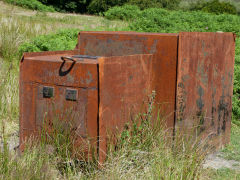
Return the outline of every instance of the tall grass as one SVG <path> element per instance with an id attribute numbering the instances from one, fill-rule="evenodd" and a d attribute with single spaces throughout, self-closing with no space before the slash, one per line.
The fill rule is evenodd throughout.
<path id="1" fill-rule="evenodd" d="M 139 114 L 125 129 L 120 135 L 117 142 L 109 145 L 107 159 L 100 170 L 97 161 L 90 161 L 84 162 L 72 156 L 72 146 L 73 142 L 70 137 L 71 125 L 67 130 L 59 126 L 61 120 L 54 121 L 57 125 L 52 127 L 52 135 L 48 130 L 44 124 L 40 143 L 34 144 L 40 140 L 33 139 L 27 143 L 27 148 L 21 157 L 10 153 L 6 145 L 4 151 L 0 153 L 0 178 L 5 179 L 13 179 L 17 177 L 20 179 L 53 179 L 57 178 L 64 179 L 150 179 L 179 179 L 184 180 L 197 179 L 201 178 L 202 170 L 203 172 L 202 164 L 205 158 L 206 154 L 204 147 L 204 142 L 193 136 L 186 135 L 179 133 L 174 140 L 170 133 L 171 129 L 165 131 L 161 119 L 154 116 L 153 108 L 155 104 L 151 103 L 147 112 L 143 114 Z"/>

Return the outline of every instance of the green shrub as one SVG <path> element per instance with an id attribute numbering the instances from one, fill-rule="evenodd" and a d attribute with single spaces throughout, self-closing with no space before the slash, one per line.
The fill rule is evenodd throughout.
<path id="1" fill-rule="evenodd" d="M 77 29 L 67 29 L 65 30 L 61 30 L 56 33 L 52 33 L 47 35 L 42 35 L 38 37 L 33 39 L 32 41 L 24 43 L 19 47 L 19 51 L 20 55 L 24 52 L 34 52 L 47 51 L 66 50 L 73 50 L 77 43 L 77 38 L 79 30 Z"/>
<path id="2" fill-rule="evenodd" d="M 143 9 L 152 8 L 161 8 L 174 9 L 178 7 L 181 1 L 182 0 L 129 0 L 129 4 L 133 5 L 137 5 L 139 8 L 143 10 Z"/>
<path id="3" fill-rule="evenodd" d="M 213 0 L 209 2 L 208 2 L 201 0 L 200 0 L 190 9 L 195 10 L 200 10 L 206 12 L 218 14 L 224 14 L 222 13 L 233 14 L 237 14 L 237 10 L 235 6 L 228 2 L 221 2 L 218 0 Z"/>
<path id="4" fill-rule="evenodd" d="M 87 11 L 87 7 L 91 1 L 91 0 L 60 0 L 38 0 L 44 4 L 53 6 L 57 11 L 66 12 L 74 12 L 85 13 Z"/>
<path id="5" fill-rule="evenodd" d="M 233 94 L 234 92 L 233 101 L 233 108 L 234 122 L 239 125 L 240 125 L 240 38 L 237 38 L 236 43 L 236 48 L 235 63 L 235 67 L 234 72 L 235 70 L 234 77 L 234 87 Z"/>
<path id="6" fill-rule="evenodd" d="M 163 7 L 162 3 L 161 3 L 157 0 L 130 0 L 129 3 L 130 5 L 134 5 L 138 6 L 142 11 L 144 9 L 156 7 L 161 8 Z"/>
<path id="7" fill-rule="evenodd" d="M 88 7 L 88 12 L 93 13 L 91 14 L 96 14 L 100 12 L 104 12 L 108 10 L 111 7 L 116 6 L 120 6 L 129 1 L 127 0 L 92 0 Z"/>
<path id="8" fill-rule="evenodd" d="M 45 12 L 53 12 L 56 10 L 52 7 L 51 6 L 47 6 L 43 4 L 37 0 L 4 0 L 8 3 L 14 4 L 15 5 L 20 6 L 24 8 L 32 9 L 33 10 L 37 10 Z"/>
<path id="9" fill-rule="evenodd" d="M 227 32 L 232 32 L 240 34 L 240 17 L 233 15 L 212 15 L 199 11 L 194 12 L 174 11 L 168 11 L 163 9 L 155 8 L 151 8 L 143 11 L 139 17 L 133 22 L 130 25 L 131 30 L 137 31 L 152 32 L 164 32 L 168 33 L 173 32 L 187 31 L 212 32 L 220 31 Z"/>
<path id="10" fill-rule="evenodd" d="M 116 19 L 125 20 L 129 20 L 136 19 L 141 13 L 140 8 L 139 10 L 138 6 L 126 5 L 122 6 L 116 6 L 111 8 L 106 12 L 104 14 L 106 18 L 111 20 Z"/>
<path id="11" fill-rule="evenodd" d="M 158 8 L 156 7 L 161 8 L 173 9 L 177 7 L 178 7 L 179 4 L 181 0 L 92 0 L 89 6 L 88 7 L 89 12 L 92 13 L 106 12 L 109 8 L 116 6 L 121 6 L 125 4 L 127 4 L 137 6 L 141 9 L 154 8 L 152 7 Z M 128 6 L 125 7 L 127 7 L 126 10 L 128 10 Z"/>

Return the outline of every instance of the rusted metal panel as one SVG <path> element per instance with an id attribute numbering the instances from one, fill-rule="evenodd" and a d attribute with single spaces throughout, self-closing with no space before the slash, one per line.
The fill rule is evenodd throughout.
<path id="1" fill-rule="evenodd" d="M 28 84 L 21 81 L 21 76 L 20 79 L 20 90 L 19 88 L 20 96 L 20 117 L 19 121 L 20 129 L 20 149 L 23 150 L 24 148 L 24 143 L 27 138 L 33 135 L 34 135 L 35 129 L 35 124 L 34 120 L 35 116 L 34 110 L 35 112 L 35 106 L 34 101 L 35 95 L 33 91 L 32 90 L 34 86 L 32 83 L 28 83 Z"/>
<path id="2" fill-rule="evenodd" d="M 102 162 L 104 161 L 107 150 L 107 140 L 108 136 L 116 135 L 116 134 L 121 132 L 126 124 L 131 122 L 137 115 L 145 110 L 143 106 L 144 104 L 144 100 L 147 101 L 147 97 L 151 92 L 151 75 L 153 59 L 153 55 L 135 55 L 131 56 L 114 57 L 102 58 L 99 59 L 99 84 L 100 92 L 99 99 L 100 97 L 99 116 L 99 133 L 100 137 L 99 146 L 99 161 Z"/>
<path id="3" fill-rule="evenodd" d="M 170 34 L 148 33 L 124 32 L 80 32 L 79 37 L 78 44 L 76 48 L 82 54 L 97 56 L 103 56 L 107 57 L 112 56 L 118 56 L 138 54 L 154 54 L 152 77 L 152 86 L 155 91 L 156 89 L 156 104 L 158 104 L 158 107 L 161 112 L 160 113 L 166 120 L 166 125 L 168 128 L 174 126 L 175 98 L 176 84 L 177 54 L 178 38 L 178 34 Z"/>
<path id="4" fill-rule="evenodd" d="M 214 146 L 219 147 L 229 142 L 230 138 L 231 119 L 232 107 L 233 81 L 234 59 L 234 49 L 235 45 L 233 33 L 200 33 L 194 32 L 189 33 L 185 32 L 179 34 L 178 66 L 177 85 L 177 106 L 176 127 L 187 130 L 186 129 L 197 127 L 197 131 L 203 139 L 211 139 Z"/>
<path id="5" fill-rule="evenodd" d="M 76 147 L 80 147 L 79 144 L 81 141 L 82 147 L 84 142 L 89 142 L 96 151 L 97 147 L 98 125 L 97 118 L 98 120 L 98 64 L 97 60 L 79 59 L 79 61 L 73 62 L 68 61 L 62 62 L 61 57 L 66 55 L 69 56 L 76 54 L 71 51 L 61 52 L 40 53 L 31 53 L 23 57 L 20 67 L 20 145 L 22 150 L 24 147 L 24 140 L 28 139 L 32 135 L 36 136 L 40 131 L 44 121 L 48 122 L 50 129 L 54 120 L 59 121 L 59 124 L 62 124 L 73 129 L 76 136 L 74 140 Z M 86 153 L 88 149 L 86 146 Z"/>
<path id="6" fill-rule="evenodd" d="M 26 82 L 30 82 L 50 84 L 60 85 L 64 86 L 83 87 L 97 87 L 97 81 L 98 83 L 97 74 L 98 74 L 97 67 L 97 60 L 88 60 L 80 61 L 76 63 L 71 61 L 61 61 L 61 57 L 65 55 L 70 56 L 74 54 L 63 54 L 61 55 L 49 55 L 29 57 L 24 57 L 24 64 L 23 77 L 22 81 Z"/>

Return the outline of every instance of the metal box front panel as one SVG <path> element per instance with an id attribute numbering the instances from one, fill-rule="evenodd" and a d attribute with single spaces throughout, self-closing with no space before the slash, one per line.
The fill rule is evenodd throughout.
<path id="1" fill-rule="evenodd" d="M 96 61 L 80 61 L 73 64 L 72 62 L 64 62 L 60 60 L 61 55 L 55 56 L 48 55 L 48 53 L 41 53 L 37 56 L 26 56 L 22 61 L 20 67 L 20 141 L 21 149 L 24 149 L 24 141 L 33 135 L 36 136 L 41 128 L 44 121 L 49 123 L 49 127 L 50 129 L 54 120 L 67 127 L 71 126 L 78 138 L 75 139 L 76 146 L 83 147 L 84 139 L 92 144 L 96 150 L 97 147 L 98 125 L 97 118 L 98 120 L 98 69 Z M 61 71 L 66 73 L 62 76 Z"/>

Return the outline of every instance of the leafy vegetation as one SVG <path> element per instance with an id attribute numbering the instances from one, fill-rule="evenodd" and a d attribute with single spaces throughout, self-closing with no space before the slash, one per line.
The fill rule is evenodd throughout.
<path id="1" fill-rule="evenodd" d="M 53 12 L 56 10 L 53 7 L 49 6 L 43 4 L 37 0 L 5 0 L 6 2 L 16 5 L 26 8 L 30 9 L 35 10 L 46 12 Z"/>
<path id="2" fill-rule="evenodd" d="M 181 0 L 180 5 L 179 3 L 179 8 L 186 11 L 191 11 L 196 10 L 196 7 L 201 8 L 197 10 L 201 10 L 202 7 L 203 9 L 203 4 L 209 3 L 213 1 L 214 0 Z M 219 2 L 225 4 L 223 3 L 231 4 L 229 5 L 234 7 L 233 8 L 237 10 L 238 15 L 240 15 L 240 4 L 239 0 L 219 0 Z M 222 6 L 222 4 L 219 6 L 224 8 L 224 6 Z M 218 10 L 224 11 L 224 9 L 220 9 Z M 216 9 L 214 6 L 213 8 L 216 10 Z"/>
<path id="3" fill-rule="evenodd" d="M 59 0 L 38 0 L 42 3 L 49 6 L 50 5 L 54 7 L 57 11 L 64 12 L 74 12 L 83 13 L 87 12 L 87 8 L 91 0 Z"/>
<path id="4" fill-rule="evenodd" d="M 127 4 L 132 5 L 138 6 L 142 10 L 150 8 L 158 8 L 173 9 L 196 10 L 200 10 L 206 12 L 218 14 L 226 13 L 233 14 L 240 13 L 240 9 L 235 7 L 239 7 L 239 3 L 235 2 L 231 3 L 229 1 L 225 2 L 226 1 L 212 0 L 211 1 L 201 0 L 194 1 L 188 0 L 80 0 L 76 1 L 70 0 L 59 0 L 55 1 L 51 0 L 5 0 L 6 2 L 20 6 L 26 8 L 36 10 L 47 12 L 59 11 L 60 12 L 67 12 L 86 13 L 95 14 L 102 13 L 115 6 L 122 6 Z"/>
<path id="5" fill-rule="evenodd" d="M 237 10 L 235 6 L 232 4 L 228 2 L 221 2 L 218 0 L 206 1 L 200 0 L 190 9 L 193 10 L 200 10 L 206 12 L 217 14 L 225 14 L 223 13 L 232 14 L 237 14 Z"/>
<path id="6" fill-rule="evenodd" d="M 127 0 L 92 0 L 88 7 L 88 11 L 91 13 L 96 14 L 100 12 L 104 12 L 110 8 L 111 7 L 118 5 L 120 6 L 129 1 Z"/>
<path id="7" fill-rule="evenodd" d="M 179 6 L 179 2 L 180 4 L 181 0 L 149 0 L 151 1 L 147 0 L 130 0 L 127 4 L 134 5 L 138 6 L 141 10 L 151 8 L 162 8 L 171 9 L 175 9 Z"/>
<path id="8" fill-rule="evenodd" d="M 198 11 L 199 12 L 169 11 L 164 9 L 156 8 L 150 8 L 137 13 L 138 15 L 130 25 L 131 30 L 149 32 L 166 32 L 170 33 L 171 32 L 190 31 L 211 32 L 221 31 L 226 32 L 233 32 L 239 35 L 240 31 L 239 29 L 240 19 L 238 16 L 230 15 L 212 15 Z M 111 19 L 120 19 L 118 18 L 124 19 L 131 20 L 129 14 L 134 14 L 134 11 L 130 12 L 131 8 L 128 6 L 124 6 L 120 7 L 114 7 L 110 9 L 105 13 L 105 17 Z M 127 14 L 124 18 L 124 12 L 129 12 L 127 17 Z M 132 9 L 137 9 L 133 5 Z M 117 16 L 121 13 L 121 17 Z"/>
<path id="9" fill-rule="evenodd" d="M 21 55 L 24 52 L 31 52 L 48 51 L 65 50 L 69 50 L 74 49 L 77 43 L 77 37 L 79 30 L 77 29 L 64 29 L 66 30 L 61 30 L 55 33 L 51 33 L 47 35 L 42 35 L 36 38 L 34 38 L 31 42 L 27 42 L 21 45 L 19 49 Z"/>
<path id="10" fill-rule="evenodd" d="M 234 76 L 234 86 L 233 95 L 234 93 L 233 100 L 233 106 L 232 104 L 233 110 L 233 122 L 238 125 L 240 126 L 240 38 L 237 38 L 236 41 L 235 58 Z"/>
<path id="11" fill-rule="evenodd" d="M 106 17 L 111 20 L 117 19 L 124 20 L 134 20 L 138 18 L 141 14 L 141 12 L 138 6 L 126 5 L 125 5 L 121 7 L 120 6 L 116 6 L 112 8 L 111 8 L 106 12 L 104 13 L 105 17 Z M 124 12 L 123 10 L 124 8 Z"/>
<path id="12" fill-rule="evenodd" d="M 80 0 L 76 1 L 72 0 L 55 0 L 57 1 L 49 0 L 5 0 L 6 2 L 20 6 L 26 8 L 42 11 L 48 11 L 52 12 L 56 10 L 60 12 L 68 12 L 87 13 L 96 14 L 101 13 L 106 11 L 110 8 L 116 6 L 121 6 L 125 4 L 135 5 L 139 7 L 140 9 L 144 9 L 152 7 L 158 7 L 162 8 L 173 9 L 177 8 L 181 0 Z"/>

